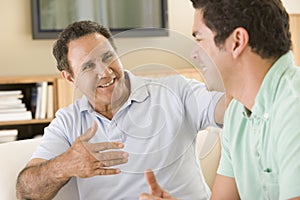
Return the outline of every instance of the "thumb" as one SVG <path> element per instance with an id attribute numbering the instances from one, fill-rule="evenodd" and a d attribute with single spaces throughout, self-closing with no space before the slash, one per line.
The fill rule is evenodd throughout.
<path id="1" fill-rule="evenodd" d="M 148 169 L 147 169 L 144 174 L 146 180 L 148 184 L 149 188 L 151 194 L 158 197 L 163 197 L 163 192 L 164 192 L 163 190 L 157 182 L 156 178 L 152 170 Z"/>
<path id="2" fill-rule="evenodd" d="M 92 124 L 92 125 L 85 133 L 80 136 L 80 139 L 84 142 L 88 142 L 95 134 L 98 128 L 98 126 L 95 120 Z"/>

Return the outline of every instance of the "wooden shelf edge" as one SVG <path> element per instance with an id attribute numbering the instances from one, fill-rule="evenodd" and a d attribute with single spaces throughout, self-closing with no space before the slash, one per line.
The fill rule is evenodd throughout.
<path id="1" fill-rule="evenodd" d="M 31 120 L 26 120 L 10 121 L 6 121 L 0 122 L 0 126 L 18 125 L 35 124 L 40 124 L 49 123 L 54 119 L 33 119 Z"/>
<path id="2" fill-rule="evenodd" d="M 29 76 L 6 76 L 4 77 L 0 76 L 0 84 L 26 84 L 35 83 L 43 81 L 52 82 L 56 79 L 62 77 L 58 74 L 54 74 L 52 75 Z"/>

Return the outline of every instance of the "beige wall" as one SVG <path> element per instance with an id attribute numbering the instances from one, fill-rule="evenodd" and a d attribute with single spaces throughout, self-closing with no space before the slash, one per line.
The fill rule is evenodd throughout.
<path id="1" fill-rule="evenodd" d="M 51 74 L 56 73 L 54 62 L 51 56 L 51 49 L 52 41 L 32 41 L 31 36 L 30 0 L 0 0 L 1 4 L 0 9 L 1 26 L 0 49 L 0 64 L 1 62 L 0 72 L 1 76 L 12 75 L 21 75 L 44 74 Z"/>
<path id="2" fill-rule="evenodd" d="M 59 72 L 56 69 L 54 60 L 51 53 L 54 40 L 32 40 L 31 35 L 30 0 L 0 0 L 0 17 L 2 21 L 0 43 L 0 61 L 1 65 L 0 70 L 0 76 L 19 75 L 55 74 Z M 123 56 L 122 57 L 125 67 L 131 69 L 133 66 L 152 63 L 161 63 L 167 66 L 177 68 L 184 68 L 192 66 L 187 60 L 191 47 L 192 49 L 191 31 L 193 16 L 193 9 L 190 2 L 185 0 L 168 0 L 169 14 L 169 28 L 179 32 L 171 32 L 170 37 L 152 38 L 128 38 L 116 39 L 116 42 Z M 290 13 L 300 12 L 300 6 L 298 6 L 298 0 L 283 0 Z M 153 60 L 151 52 L 155 54 L 162 51 L 167 52 L 164 56 L 155 56 Z M 152 48 L 152 50 L 141 50 L 140 47 Z"/>
<path id="3" fill-rule="evenodd" d="M 30 1 L 31 0 L 0 0 L 0 17 L 2 21 L 0 43 L 0 61 L 1 65 L 0 70 L 0 76 L 19 75 L 28 75 L 51 74 L 55 74 L 59 72 L 56 69 L 55 62 L 51 52 L 54 40 L 32 40 L 31 35 Z M 180 0 L 169 0 L 169 13 L 170 29 L 175 29 L 183 34 L 190 36 L 191 32 L 191 25 L 193 16 L 191 3 Z M 168 38 L 128 38 L 124 39 L 117 39 L 117 44 L 122 47 L 124 45 L 130 49 L 135 48 L 135 45 L 142 46 L 149 46 L 149 44 L 165 42 L 170 43 Z M 131 59 L 126 59 L 124 65 L 129 68 L 134 65 L 142 63 L 145 57 L 149 58 L 149 54 L 147 53 L 140 55 L 143 52 L 139 51 L 139 56 L 134 56 L 130 53 Z M 186 67 L 190 65 L 184 59 L 174 62 L 166 56 L 162 58 L 157 58 L 163 63 L 168 63 L 168 65 L 175 65 L 179 67 Z M 181 52 L 190 51 L 190 47 L 185 44 L 175 43 L 175 47 L 182 46 L 180 50 Z"/>

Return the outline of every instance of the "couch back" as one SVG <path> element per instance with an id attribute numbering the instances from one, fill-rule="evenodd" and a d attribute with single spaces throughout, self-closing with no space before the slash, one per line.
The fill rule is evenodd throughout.
<path id="1" fill-rule="evenodd" d="M 17 177 L 19 172 L 25 167 L 27 163 L 30 159 L 32 154 L 35 150 L 37 146 L 40 142 L 41 138 L 32 139 L 22 140 L 0 144 L 0 200 L 16 200 L 16 189 L 15 189 Z M 78 197 L 78 193 L 76 184 L 75 179 L 71 179 L 59 192 L 54 199 L 57 200 L 63 200 L 70 199 L 75 200 L 79 199 Z"/>
<path id="2" fill-rule="evenodd" d="M 221 129 L 212 127 L 210 127 L 205 130 L 198 133 L 197 140 L 197 151 L 200 163 L 201 169 L 207 184 L 212 189 L 214 182 L 217 170 L 219 164 L 221 149 L 221 140 L 220 142 Z"/>

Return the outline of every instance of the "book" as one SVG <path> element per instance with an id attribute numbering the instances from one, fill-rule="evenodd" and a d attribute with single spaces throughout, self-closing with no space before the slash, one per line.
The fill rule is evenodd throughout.
<path id="1" fill-rule="evenodd" d="M 46 114 L 47 98 L 47 89 L 48 83 L 46 81 L 42 81 L 44 82 L 37 83 L 37 96 L 35 118 L 38 119 L 44 119 L 46 118 Z"/>
<path id="2" fill-rule="evenodd" d="M 23 94 L 10 94 L 6 95 L 0 95 L 0 100 L 4 100 L 5 98 L 5 100 L 16 99 L 20 99 L 24 97 Z"/>
<path id="3" fill-rule="evenodd" d="M 37 87 L 32 87 L 31 90 L 30 95 L 31 93 L 30 104 L 30 108 L 32 113 L 34 117 L 35 118 L 36 118 L 35 116 L 36 112 L 37 100 Z"/>
<path id="4" fill-rule="evenodd" d="M 49 118 L 50 119 L 54 117 L 54 104 L 53 106 L 54 102 L 53 87 L 53 85 L 48 85 L 47 90 L 47 110 L 46 114 L 47 118 Z"/>
<path id="5" fill-rule="evenodd" d="M 40 119 L 44 119 L 46 118 L 47 102 L 47 92 L 48 82 L 45 81 L 41 83 L 42 87 L 41 100 L 41 106 L 40 115 Z"/>
<path id="6" fill-rule="evenodd" d="M 0 113 L 0 122 L 7 121 L 11 121 L 26 120 L 30 120 L 32 119 L 32 115 L 31 111 L 24 111 L 22 112 L 5 113 Z"/>
<path id="7" fill-rule="evenodd" d="M 20 93 L 23 91 L 19 90 L 12 90 L 8 91 L 0 91 L 1 95 L 0 96 L 0 108 L 1 112 L 6 112 L 3 110 L 7 110 L 7 112 L 9 112 L 17 108 L 25 108 L 25 106 L 23 102 L 22 103 L 23 94 Z M 23 110 L 25 109 L 21 109 Z"/>
<path id="8" fill-rule="evenodd" d="M 15 108 L 11 107 L 13 108 L 0 108 L 0 113 L 10 113 L 14 112 L 12 113 L 17 112 L 23 112 L 27 110 L 25 107 L 26 106 L 18 108 L 17 107 Z"/>
<path id="9" fill-rule="evenodd" d="M 36 96 L 36 105 L 35 114 L 34 118 L 37 119 L 41 118 L 40 117 L 41 101 L 41 89 L 42 89 L 40 85 L 38 84 L 37 83 Z"/>
<path id="10" fill-rule="evenodd" d="M 0 99 L 0 105 L 5 105 L 9 106 L 18 104 L 22 104 L 22 100 L 20 99 L 16 99 L 4 100 Z"/>
<path id="11" fill-rule="evenodd" d="M 23 103 L 19 104 L 15 104 L 7 105 L 8 104 L 4 105 L 6 104 L 2 105 L 0 103 L 0 109 L 10 109 L 21 108 L 25 108 L 25 104 Z"/>
<path id="12" fill-rule="evenodd" d="M 22 93 L 22 91 L 20 90 L 10 90 L 6 91 L 0 91 L 0 96 L 15 95 L 23 94 Z"/>
<path id="13" fill-rule="evenodd" d="M 10 129 L 8 130 L 0 130 L 0 143 L 15 141 L 17 139 L 18 131 L 17 129 Z"/>

